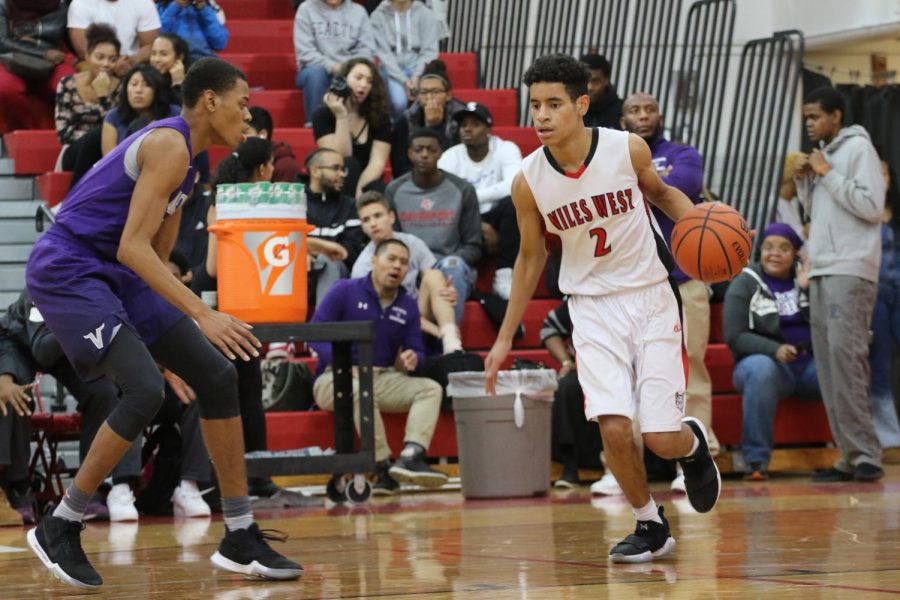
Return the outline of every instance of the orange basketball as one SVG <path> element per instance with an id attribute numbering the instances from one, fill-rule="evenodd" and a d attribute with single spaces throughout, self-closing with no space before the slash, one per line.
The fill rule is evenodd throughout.
<path id="1" fill-rule="evenodd" d="M 689 209 L 675 225 L 671 237 L 671 249 L 678 266 L 691 278 L 708 283 L 727 281 L 737 276 L 748 263 L 751 250 L 750 230 L 745 220 L 737 210 L 720 202 L 698 204 Z"/>

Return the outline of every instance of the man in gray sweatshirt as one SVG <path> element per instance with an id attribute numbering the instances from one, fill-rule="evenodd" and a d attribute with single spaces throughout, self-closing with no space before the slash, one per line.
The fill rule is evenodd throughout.
<path id="1" fill-rule="evenodd" d="M 439 169 L 437 164 L 442 152 L 440 143 L 441 134 L 432 128 L 416 129 L 410 136 L 408 153 L 413 171 L 392 181 L 387 187 L 385 195 L 393 207 L 403 231 L 421 238 L 439 261 L 433 266 L 448 278 L 458 293 L 458 299 L 455 307 L 457 324 L 461 323 L 465 302 L 474 286 L 477 273 L 474 268 L 482 254 L 482 235 L 479 205 L 475 188 L 463 179 Z"/>
<path id="2" fill-rule="evenodd" d="M 298 8 L 295 15 L 293 36 L 298 72 L 295 85 L 304 91 L 305 122 L 310 123 L 313 112 L 320 106 L 331 82 L 331 77 L 338 74 L 343 63 L 353 58 L 365 58 L 374 61 L 375 51 L 374 33 L 366 9 L 350 0 L 305 0 Z"/>
<path id="3" fill-rule="evenodd" d="M 870 325 L 875 302 L 881 251 L 880 231 L 885 195 L 879 159 L 866 131 L 860 126 L 843 127 L 844 101 L 834 88 L 821 88 L 808 95 L 803 103 L 803 114 L 808 135 L 817 148 L 809 155 L 797 158 L 794 174 L 800 201 L 811 216 L 809 237 L 810 277 L 810 299 L 812 342 L 822 395 L 832 432 L 841 457 L 834 466 L 814 475 L 815 481 L 873 481 L 882 478 L 881 448 L 874 430 L 868 398 Z"/>

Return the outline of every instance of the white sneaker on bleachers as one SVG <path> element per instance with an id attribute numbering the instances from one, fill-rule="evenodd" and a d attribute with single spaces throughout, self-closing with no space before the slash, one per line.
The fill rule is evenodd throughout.
<path id="1" fill-rule="evenodd" d="M 591 494 L 596 495 L 613 496 L 622 495 L 623 491 L 617 481 L 615 477 L 611 471 L 607 471 L 602 477 L 601 479 L 595 482 L 590 486 Z"/>
<path id="2" fill-rule="evenodd" d="M 130 521 L 137 521 L 139 515 L 134 503 L 135 499 L 132 491 L 130 487 L 127 483 L 121 483 L 113 486 L 106 499 L 109 516 L 109 520 L 113 522 Z"/>
<path id="3" fill-rule="evenodd" d="M 172 497 L 174 515 L 180 517 L 207 517 L 211 515 L 211 510 L 209 506 L 205 501 L 196 486 L 193 482 L 182 481 L 175 490 Z"/>

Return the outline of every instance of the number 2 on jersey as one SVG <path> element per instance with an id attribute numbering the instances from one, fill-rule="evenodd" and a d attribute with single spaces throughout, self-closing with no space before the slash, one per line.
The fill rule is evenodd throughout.
<path id="1" fill-rule="evenodd" d="M 605 229 L 601 227 L 590 229 L 589 233 L 591 236 L 596 238 L 596 245 L 594 255 L 596 257 L 603 257 L 611 252 L 611 248 L 607 242 L 607 233 Z"/>

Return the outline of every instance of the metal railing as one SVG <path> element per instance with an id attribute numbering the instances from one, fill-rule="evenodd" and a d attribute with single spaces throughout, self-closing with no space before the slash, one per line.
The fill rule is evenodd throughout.
<path id="1" fill-rule="evenodd" d="M 719 174 L 714 191 L 718 191 L 722 200 L 740 210 L 752 228 L 760 230 L 774 217 L 777 197 L 795 106 L 795 101 L 802 68 L 804 45 L 803 34 L 795 29 L 775 33 L 772 37 L 748 41 L 743 50 L 734 95 L 733 111 L 723 169 Z"/>

